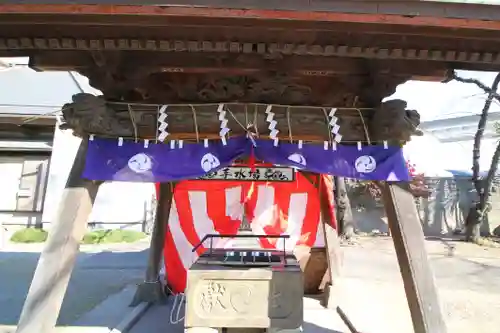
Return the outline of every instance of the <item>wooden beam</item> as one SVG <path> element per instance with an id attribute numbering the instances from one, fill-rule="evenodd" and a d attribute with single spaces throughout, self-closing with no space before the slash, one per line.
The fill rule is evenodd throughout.
<path id="1" fill-rule="evenodd" d="M 57 320 L 79 249 L 80 243 L 86 230 L 87 223 L 100 183 L 80 178 L 83 171 L 88 143 L 87 139 L 83 139 L 79 147 L 64 190 L 58 210 L 51 224 L 51 229 L 44 248 L 40 256 L 29 291 L 22 310 L 16 333 L 52 333 Z"/>
<path id="2" fill-rule="evenodd" d="M 319 3 L 320 8 L 314 11 L 309 2 L 309 7 L 294 11 L 292 7 L 287 10 L 266 9 L 230 8 L 232 6 L 219 6 L 219 8 L 198 6 L 123 5 L 55 4 L 8 4 L 2 5 L 2 14 L 6 15 L 19 14 L 41 15 L 54 14 L 66 16 L 85 15 L 93 19 L 98 15 L 110 15 L 110 20 L 115 16 L 151 16 L 168 18 L 173 17 L 197 17 L 210 18 L 214 21 L 227 18 L 231 18 L 259 20 L 288 20 L 307 22 L 328 22 L 391 25 L 402 25 L 418 27 L 438 27 L 460 29 L 500 30 L 500 21 L 492 19 L 487 20 L 478 15 L 483 12 L 475 9 L 489 7 L 484 5 L 439 3 L 432 4 L 442 12 L 450 12 L 450 6 L 457 8 L 464 12 L 469 11 L 470 18 L 443 17 L 443 14 L 431 16 L 427 15 L 414 15 L 410 12 L 403 12 L 399 15 L 392 13 L 381 13 L 379 8 L 376 13 L 371 9 L 366 9 L 366 13 L 355 13 L 341 12 L 341 8 L 332 7 L 330 11 L 325 11 L 325 4 Z M 495 13 L 496 6 L 490 6 L 492 15 L 500 15 Z M 427 10 L 431 4 L 427 2 L 427 7 L 422 8 Z M 287 2 L 279 2 L 286 6 Z M 413 13 L 418 11 L 413 8 Z M 426 4 L 420 3 L 421 6 Z"/>
<path id="3" fill-rule="evenodd" d="M 121 52 L 117 63 L 105 69 L 109 71 L 115 69 L 129 80 L 136 78 L 146 77 L 153 73 L 222 73 L 241 74 L 264 73 L 271 71 L 282 72 L 300 76 L 332 76 L 341 75 L 354 76 L 358 75 L 362 76 L 367 75 L 365 59 L 335 56 L 311 55 L 284 55 L 276 53 L 273 58 L 265 57 L 260 54 L 236 54 L 220 52 L 188 52 L 184 49 L 180 51 L 173 50 L 164 52 L 144 51 L 127 51 Z M 57 50 L 55 51 L 42 51 L 38 52 L 30 58 L 30 67 L 36 70 L 53 71 L 75 71 L 98 70 L 89 54 L 79 51 Z M 395 59 L 377 59 L 372 61 L 373 70 L 385 75 L 390 74 L 401 77 L 412 76 L 444 79 L 449 66 L 441 62 Z"/>
<path id="4" fill-rule="evenodd" d="M 427 256 L 423 231 L 418 215 L 413 195 L 409 192 L 409 183 L 398 182 L 381 184 L 388 221 L 398 260 L 415 333 L 446 333 L 447 331 L 441 310 L 433 275 Z"/>
<path id="5" fill-rule="evenodd" d="M 162 283 L 159 279 L 160 267 L 164 247 L 170 212 L 172 204 L 174 187 L 174 183 L 161 183 L 160 190 L 156 212 L 155 222 L 151 240 L 148 260 L 148 264 L 146 272 L 145 281 L 139 285 L 133 300 L 130 306 L 136 306 L 140 303 L 145 302 L 151 303 L 165 301 L 165 296 Z"/>

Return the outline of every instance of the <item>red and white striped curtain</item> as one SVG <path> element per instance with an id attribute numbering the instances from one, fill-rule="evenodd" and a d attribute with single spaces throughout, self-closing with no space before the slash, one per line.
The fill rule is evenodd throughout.
<path id="1" fill-rule="evenodd" d="M 207 248 L 202 245 L 194 254 L 191 249 L 198 244 L 206 234 L 236 234 L 245 214 L 255 234 L 280 235 L 290 235 L 290 239 L 286 240 L 287 250 L 292 250 L 296 246 L 324 246 L 323 234 L 320 225 L 320 203 L 318 189 L 309 179 L 297 172 L 296 182 L 253 182 L 190 180 L 182 181 L 176 185 L 169 220 L 164 250 L 164 261 L 168 284 L 175 294 L 184 291 L 186 284 L 186 274 L 188 269 Z M 328 196 L 330 219 L 335 225 L 333 197 L 333 182 L 330 176 L 321 176 L 320 187 L 323 195 Z M 280 240 L 272 239 L 260 239 L 261 248 L 284 248 Z M 221 239 L 214 247 L 230 247 L 230 241 Z"/>

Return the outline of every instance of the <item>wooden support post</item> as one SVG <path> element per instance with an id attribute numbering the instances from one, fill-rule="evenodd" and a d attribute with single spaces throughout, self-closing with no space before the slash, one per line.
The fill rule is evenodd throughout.
<path id="1" fill-rule="evenodd" d="M 336 308 L 336 304 L 338 295 L 337 289 L 340 276 L 341 259 L 340 248 L 340 241 L 336 230 L 326 222 L 322 223 L 325 239 L 325 245 L 327 253 L 328 267 L 326 274 L 323 278 L 322 285 L 324 285 L 324 294 L 321 303 L 324 307 L 332 309 Z"/>
<path id="2" fill-rule="evenodd" d="M 321 184 L 322 181 L 328 181 L 322 175 L 318 176 L 319 182 L 319 192 L 321 215 L 321 222 L 324 234 L 328 268 L 321 284 L 324 288 L 323 298 L 321 304 L 325 307 L 332 309 L 336 307 L 335 298 L 339 294 L 336 292 L 340 276 L 341 260 L 340 240 L 338 236 L 338 232 L 334 227 L 334 221 L 331 220 L 330 207 L 326 191 L 328 187 Z M 329 181 L 333 181 L 330 177 Z"/>
<path id="3" fill-rule="evenodd" d="M 441 311 L 433 275 L 428 261 L 423 230 L 417 214 L 416 206 L 413 195 L 409 192 L 409 183 L 397 182 L 399 183 L 385 183 L 381 184 L 388 221 L 398 260 L 415 333 L 446 333 L 447 329 Z"/>
<path id="4" fill-rule="evenodd" d="M 151 303 L 164 301 L 166 297 L 164 292 L 162 283 L 159 279 L 160 267 L 167 229 L 170 211 L 172 203 L 174 187 L 174 183 L 161 183 L 160 190 L 156 212 L 155 222 L 151 239 L 148 263 L 144 282 L 139 285 L 130 306 L 136 306 L 143 302 Z"/>
<path id="5" fill-rule="evenodd" d="M 84 167 L 88 141 L 84 138 L 79 147 L 65 187 L 57 213 L 51 224 L 51 229 L 44 248 L 40 256 L 29 291 L 22 310 L 16 333 L 49 333 L 53 332 L 76 259 L 79 250 L 79 246 L 86 230 L 87 223 L 100 183 L 87 180 L 81 178 Z"/>

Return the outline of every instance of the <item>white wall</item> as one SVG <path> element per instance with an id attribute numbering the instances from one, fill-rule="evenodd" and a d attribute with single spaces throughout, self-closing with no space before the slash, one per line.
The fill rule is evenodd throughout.
<path id="1" fill-rule="evenodd" d="M 417 172 L 421 172 L 425 173 L 430 177 L 445 176 L 438 173 L 441 171 L 447 170 L 466 171 L 471 171 L 472 165 L 472 157 L 473 141 L 447 142 L 443 143 L 431 134 L 425 132 L 423 136 L 413 136 L 403 149 L 405 157 L 417 165 Z M 492 157 L 498 141 L 498 139 L 483 139 L 481 144 L 480 159 L 480 171 L 488 171 L 490 167 Z"/>
<path id="2" fill-rule="evenodd" d="M 71 134 L 71 131 L 62 131 L 56 126 L 54 135 L 53 146 L 49 169 L 49 174 L 44 205 L 44 210 L 42 218 L 43 223 L 50 223 L 57 210 L 62 193 L 64 187 L 71 167 L 81 140 Z"/>
<path id="3" fill-rule="evenodd" d="M 451 143 L 442 143 L 443 149 L 447 150 L 451 150 L 453 146 L 457 146 L 461 148 L 461 155 L 459 159 L 460 163 L 455 164 L 455 169 L 463 170 L 465 169 L 469 171 L 471 170 L 472 166 L 473 140 L 469 140 L 467 141 L 462 141 Z M 499 139 L 497 138 L 486 138 L 481 141 L 480 158 L 479 162 L 481 171 L 487 171 L 490 169 L 491 161 Z M 456 149 L 452 151 L 456 151 L 460 149 Z"/>
<path id="4" fill-rule="evenodd" d="M 145 208 L 150 209 L 152 197 L 154 193 L 154 188 L 153 184 L 130 183 L 118 182 L 112 182 L 101 185 L 99 190 L 93 210 L 89 219 L 90 223 L 97 222 L 97 227 L 110 228 L 133 228 L 137 230 L 141 230 L 145 212 Z M 74 137 L 70 130 L 62 131 L 57 127 L 55 131 L 53 150 L 51 159 L 47 189 L 42 220 L 48 227 L 57 210 L 63 189 L 65 185 L 81 139 Z"/>

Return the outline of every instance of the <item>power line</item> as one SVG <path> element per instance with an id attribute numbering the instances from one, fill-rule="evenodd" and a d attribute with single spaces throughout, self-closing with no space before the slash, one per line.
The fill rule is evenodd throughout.
<path id="1" fill-rule="evenodd" d="M 23 107 L 42 108 L 61 108 L 61 105 L 56 106 L 54 105 L 50 105 L 32 104 L 18 104 L 0 103 L 0 107 Z"/>

